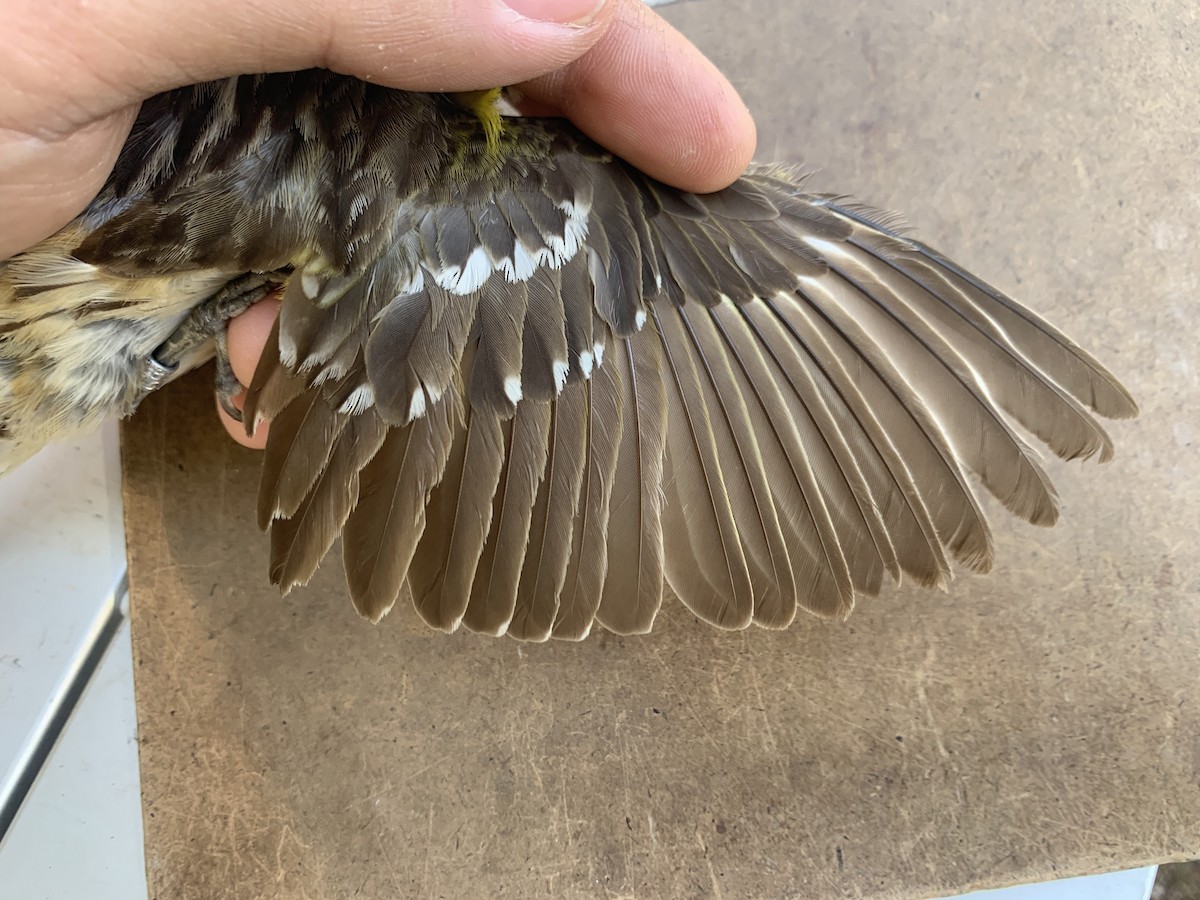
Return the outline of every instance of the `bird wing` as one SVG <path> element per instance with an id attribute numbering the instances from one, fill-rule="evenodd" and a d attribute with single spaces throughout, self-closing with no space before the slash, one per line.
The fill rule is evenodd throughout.
<path id="1" fill-rule="evenodd" d="M 880 214 L 835 197 L 806 193 L 798 176 L 778 168 L 756 168 L 727 190 L 708 196 L 682 194 L 572 140 L 541 161 L 513 160 L 505 177 L 411 198 L 395 245 L 361 274 L 327 277 L 298 270 L 285 292 L 276 343 L 254 377 L 248 411 L 273 420 L 258 510 L 272 537 L 272 577 L 285 589 L 307 580 L 340 531 L 349 586 L 358 610 L 375 620 L 388 610 L 408 579 L 418 612 L 431 626 L 534 638 L 583 638 L 595 622 L 622 634 L 650 629 L 667 585 L 701 618 L 723 628 L 787 626 L 800 607 L 829 618 L 848 615 L 857 594 L 875 594 L 887 577 L 934 585 L 947 578 L 952 560 L 981 571 L 992 562 L 992 539 L 972 485 L 971 474 L 1012 513 L 1038 525 L 1055 522 L 1059 503 L 1048 478 L 1015 426 L 1020 424 L 1064 458 L 1112 455 L 1111 441 L 1093 417 L 1134 415 L 1131 397 L 1103 367 L 1037 316 L 896 229 Z"/>
<path id="2" fill-rule="evenodd" d="M 584 637 L 596 621 L 621 634 L 650 629 L 667 585 L 701 618 L 724 628 L 787 626 L 800 607 L 829 618 L 848 615 L 854 600 L 906 575 L 927 586 L 944 582 L 953 562 L 984 571 L 992 561 L 992 540 L 972 484 L 981 484 L 1012 513 L 1040 525 L 1056 520 L 1058 498 L 1018 425 L 1065 458 L 1112 455 L 1112 444 L 1093 416 L 1133 416 L 1132 398 L 1102 366 L 1037 316 L 898 229 L 891 218 L 838 197 L 809 193 L 793 170 L 758 166 L 725 191 L 699 197 L 666 187 L 611 156 L 559 121 L 509 120 L 497 140 L 445 98 L 389 90 L 325 72 L 244 77 L 172 92 L 148 102 L 108 186 L 80 221 L 92 232 L 75 256 L 117 276 L 135 278 L 177 270 L 290 270 L 279 320 L 246 398 L 247 423 L 272 420 L 258 504 L 259 522 L 271 532 L 271 578 L 285 590 L 307 581 L 341 534 L 347 580 L 357 609 L 374 621 L 390 608 L 408 581 L 419 614 L 431 625 L 538 639 Z"/>

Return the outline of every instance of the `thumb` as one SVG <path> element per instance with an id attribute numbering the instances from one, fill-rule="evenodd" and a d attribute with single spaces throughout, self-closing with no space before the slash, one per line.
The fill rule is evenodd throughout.
<path id="1" fill-rule="evenodd" d="M 7 211 L 0 229 L 0 260 L 54 232 L 85 206 L 109 174 L 142 99 L 174 87 L 238 74 L 324 67 L 390 86 L 415 90 L 464 90 L 516 83 L 552 71 L 581 56 L 603 35 L 620 3 L 603 0 L 222 0 L 123 0 L 86 4 L 57 0 L 20 0 L 6 5 L 2 45 L 19 49 L 0 62 L 0 207 Z"/>

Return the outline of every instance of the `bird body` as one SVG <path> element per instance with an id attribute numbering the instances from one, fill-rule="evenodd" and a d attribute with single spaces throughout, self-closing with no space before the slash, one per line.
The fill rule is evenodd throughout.
<path id="1" fill-rule="evenodd" d="M 148 100 L 104 190 L 73 224 L 0 267 L 0 473 L 55 437 L 131 411 L 146 391 L 222 346 L 224 318 L 268 291 L 282 292 L 281 314 L 245 401 L 247 427 L 271 419 L 257 514 L 272 536 L 271 578 L 285 590 L 307 581 L 340 535 L 349 590 L 360 613 L 378 620 L 407 586 L 428 624 L 530 638 L 583 638 L 596 622 L 622 634 L 649 629 L 668 584 L 697 615 L 721 627 L 786 626 L 800 608 L 836 619 L 890 577 L 942 584 L 953 560 L 980 571 L 991 563 L 991 538 L 968 472 L 1015 514 L 1041 525 L 1056 520 L 1057 495 L 1014 422 L 1067 458 L 1111 454 L 1111 443 L 1092 415 L 1133 416 L 1133 399 L 1103 367 L 1040 318 L 896 228 L 886 216 L 837 197 L 808 193 L 794 170 L 757 165 L 727 191 L 695 196 L 662 185 L 599 148 L 561 120 L 491 117 L 488 93 L 469 99 L 396 91 L 320 70 L 229 79 L 170 92 Z"/>

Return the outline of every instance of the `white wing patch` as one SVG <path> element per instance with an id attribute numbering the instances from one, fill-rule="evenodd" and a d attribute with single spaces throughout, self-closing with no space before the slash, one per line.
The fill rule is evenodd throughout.
<path id="1" fill-rule="evenodd" d="M 462 268 L 455 266 L 431 273 L 436 283 L 445 290 L 458 295 L 470 294 L 479 289 L 495 271 L 485 249 L 481 246 L 473 250 Z"/>
<path id="2" fill-rule="evenodd" d="M 412 394 L 408 410 L 408 419 L 411 421 L 422 417 L 426 411 L 426 394 L 422 387 L 418 387 Z"/>
<path id="3" fill-rule="evenodd" d="M 504 392 L 506 396 L 514 406 L 519 403 L 523 396 L 521 379 L 519 377 L 511 376 L 504 380 Z"/>
<path id="4" fill-rule="evenodd" d="M 553 372 L 556 394 L 561 393 L 567 382 L 569 371 L 569 366 L 566 360 L 555 360 L 553 363 Z"/>
<path id="5" fill-rule="evenodd" d="M 590 378 L 595 363 L 594 354 L 590 351 L 584 351 L 579 354 L 579 363 L 581 371 L 585 379 Z"/>
<path id="6" fill-rule="evenodd" d="M 339 413 L 347 415 L 358 415 L 374 405 L 374 392 L 369 384 L 364 384 L 355 388 L 341 405 L 338 410 Z"/>

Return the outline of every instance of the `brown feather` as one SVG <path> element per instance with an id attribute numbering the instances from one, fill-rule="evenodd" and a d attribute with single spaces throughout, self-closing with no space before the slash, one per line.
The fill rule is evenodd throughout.
<path id="1" fill-rule="evenodd" d="M 609 526 L 613 485 L 618 476 L 617 463 L 626 417 L 624 386 L 614 365 L 601 365 L 588 380 L 577 388 L 586 396 L 586 460 L 576 513 L 576 526 L 572 534 L 571 549 L 552 633 L 555 638 L 581 640 L 590 632 L 599 606 L 609 570 L 608 540 L 613 536 Z"/>
<path id="2" fill-rule="evenodd" d="M 519 404 L 512 422 L 505 462 L 494 499 L 491 529 L 481 555 L 463 622 L 472 631 L 498 635 L 506 632 L 512 619 L 521 572 L 528 548 L 533 505 L 546 468 L 550 419 L 550 403 L 527 401 Z"/>
<path id="3" fill-rule="evenodd" d="M 893 548 L 861 473 L 834 420 L 822 406 L 805 375 L 808 361 L 794 344 L 788 347 L 783 362 L 772 356 L 769 341 L 750 323 L 751 307 L 736 307 L 724 302 L 711 313 L 740 373 L 746 402 L 754 416 L 752 432 L 758 436 L 778 518 L 790 560 L 793 595 L 783 594 L 777 606 L 756 604 L 755 622 L 772 627 L 784 627 L 794 616 L 796 604 L 823 615 L 837 617 L 849 613 L 855 590 L 877 591 L 884 572 L 900 573 Z"/>
<path id="4" fill-rule="evenodd" d="M 308 380 L 292 372 L 280 362 L 278 341 L 279 323 L 276 319 L 268 338 L 243 402 L 243 421 L 248 435 L 252 435 L 261 422 L 274 418 L 307 387 Z"/>
<path id="5" fill-rule="evenodd" d="M 1028 447 L 991 402 L 977 378 L 953 347 L 917 317 L 905 317 L 896 296 L 876 299 L 870 291 L 882 289 L 877 285 L 849 280 L 835 268 L 836 276 L 812 280 L 805 285 L 804 299 L 820 308 L 827 317 L 850 335 L 875 364 L 921 396 L 957 456 L 1009 510 L 1033 523 L 1050 524 L 1057 518 L 1058 500 L 1048 478 Z"/>
<path id="6" fill-rule="evenodd" d="M 521 376 L 523 395 L 534 401 L 549 401 L 554 399 L 565 386 L 569 369 L 569 361 L 560 272 L 555 269 L 541 268 L 528 281 L 528 304 L 524 327 Z"/>
<path id="7" fill-rule="evenodd" d="M 285 594 L 298 585 L 306 584 L 339 536 L 359 498 L 359 474 L 381 447 L 387 434 L 387 427 L 376 414 L 353 416 L 338 436 L 328 463 L 303 501 L 290 517 L 276 519 L 270 523 L 271 555 L 270 578 Z"/>
<path id="8" fill-rule="evenodd" d="M 273 518 L 287 518 L 293 516 L 324 469 L 338 437 L 348 417 L 337 413 L 336 408 L 326 402 L 320 391 L 309 390 L 298 397 L 274 417 L 263 461 L 258 500 L 258 518 L 261 529 Z"/>
<path id="9" fill-rule="evenodd" d="M 551 437 L 545 477 L 540 486 L 531 519 L 529 546 L 522 572 L 509 633 L 521 639 L 543 641 L 549 637 L 553 629 L 570 559 L 576 523 L 576 513 L 586 462 L 586 438 L 587 394 L 583 383 L 569 386 L 551 408 Z"/>
<path id="10" fill-rule="evenodd" d="M 942 431 L 929 414 L 923 401 L 884 365 L 877 365 L 829 321 L 792 295 L 780 295 L 769 302 L 776 319 L 812 352 L 823 369 L 827 372 L 876 449 L 896 459 L 890 469 L 899 480 L 906 471 L 934 523 L 935 533 L 957 561 L 980 572 L 990 567 L 992 556 L 991 532 L 966 477 Z"/>
<path id="11" fill-rule="evenodd" d="M 741 497 L 731 497 L 723 472 L 722 451 L 706 401 L 708 393 L 681 319 L 674 310 L 655 311 L 654 322 L 665 350 L 664 380 L 668 395 L 667 466 L 664 477 L 666 496 L 662 518 L 665 546 L 664 570 L 673 589 L 689 608 L 706 621 L 723 628 L 746 627 L 754 612 L 754 585 L 741 542 L 734 509 Z"/>
<path id="12" fill-rule="evenodd" d="M 667 424 L 667 398 L 662 379 L 663 355 L 658 335 L 650 325 L 641 332 L 623 340 L 613 341 L 613 352 L 604 359 L 624 393 L 624 412 L 614 485 L 609 503 L 608 545 L 608 569 L 596 619 L 609 630 L 621 634 L 649 632 L 661 605 L 663 592 L 663 567 L 662 486 Z"/>
<path id="13" fill-rule="evenodd" d="M 454 631 L 462 621 L 483 549 L 489 533 L 493 514 L 493 503 L 504 459 L 505 445 L 501 422 L 494 414 L 467 409 L 463 414 L 464 422 L 455 432 L 455 440 L 444 480 L 432 493 L 427 513 L 427 526 L 410 568 L 410 579 L 415 605 L 422 618 L 431 626 L 446 631 Z"/>
<path id="14" fill-rule="evenodd" d="M 376 622 L 391 608 L 399 594 L 424 527 L 429 494 L 441 480 L 449 454 L 453 429 L 455 399 L 449 397 L 433 405 L 426 416 L 403 428 L 392 428 L 381 448 L 361 472 L 358 502 L 346 521 L 343 545 L 344 566 L 354 606 L 364 616 Z"/>
<path id="15" fill-rule="evenodd" d="M 521 380 L 524 325 L 528 300 L 527 283 L 510 284 L 494 276 L 485 287 L 479 303 L 478 324 L 479 344 L 468 387 L 468 397 L 472 405 L 503 416 L 512 415 L 522 396 Z"/>
<path id="16" fill-rule="evenodd" d="M 833 383 L 845 370 L 826 372 L 798 336 L 786 332 L 764 303 L 742 308 L 742 324 L 754 335 L 741 338 L 746 358 L 757 367 L 752 348 L 758 346 L 767 370 L 750 376 L 760 391 L 774 382 L 788 413 L 771 419 L 780 432 L 793 466 L 811 465 L 827 497 L 826 505 L 834 520 L 856 591 L 876 592 L 883 570 L 898 578 L 903 569 L 925 584 L 938 583 L 949 571 L 932 523 L 908 472 L 888 441 L 879 447 Z M 804 449 L 797 455 L 786 422 L 790 420 Z M 734 318 L 723 306 L 716 311 L 722 321 Z M 776 480 L 777 490 L 787 490 L 787 479 Z M 808 579 L 797 577 L 797 584 L 806 584 Z"/>
<path id="17" fill-rule="evenodd" d="M 796 604 L 796 585 L 783 532 L 765 464 L 776 467 L 775 478 L 790 473 L 752 386 L 738 371 L 738 367 L 711 316 L 711 311 L 689 306 L 679 312 L 698 362 L 714 429 L 717 434 L 725 483 L 734 501 L 734 513 L 739 525 L 738 534 L 749 565 L 754 597 L 751 619 L 761 610 L 788 610 L 789 620 Z M 829 561 L 829 568 L 838 578 L 842 603 L 850 603 L 853 593 L 840 546 L 819 491 L 807 505 L 816 518 L 820 555 Z"/>

